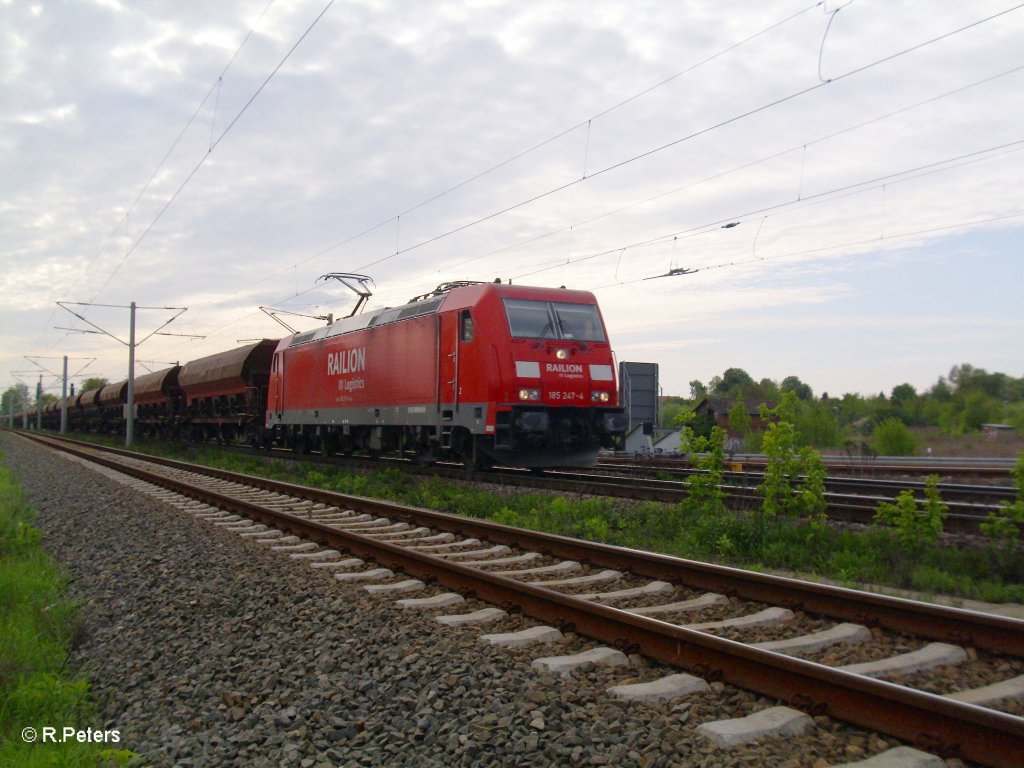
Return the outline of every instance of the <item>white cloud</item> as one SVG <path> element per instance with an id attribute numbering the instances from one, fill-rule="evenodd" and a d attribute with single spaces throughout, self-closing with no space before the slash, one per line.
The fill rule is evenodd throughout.
<path id="1" fill-rule="evenodd" d="M 23 113 L 17 115 L 13 118 L 13 122 L 28 125 L 38 125 L 44 123 L 63 121 L 67 120 L 75 116 L 77 109 L 76 104 L 67 104 L 59 107 L 54 107 L 40 111 Z"/>
<path id="2" fill-rule="evenodd" d="M 854 68 L 1002 9 L 996 2 L 941 4 L 924 13 L 914 3 L 852 4 L 838 14 L 825 46 L 822 70 L 837 81 L 761 111 L 764 104 L 818 84 L 818 52 L 827 17 L 818 8 L 586 124 L 609 107 L 805 7 L 783 0 L 728 13 L 720 4 L 451 2 L 413 5 L 380 1 L 334 5 L 212 153 L 209 148 L 323 7 L 321 0 L 276 1 L 130 215 L 118 223 L 266 4 L 237 0 L 194 8 L 186 4 L 129 5 L 111 1 L 46 7 L 43 14 L 5 3 L 0 62 L 4 80 L 0 233 L 3 265 L 17 275 L 0 289 L 4 305 L 28 312 L 62 298 L 99 299 L 189 305 L 188 327 L 210 336 L 205 342 L 154 341 L 156 355 L 216 351 L 240 338 L 277 331 L 255 308 L 280 301 L 297 310 L 350 301 L 336 293 L 305 292 L 324 271 L 367 268 L 378 282 L 377 304 L 396 304 L 444 279 L 509 277 L 595 288 L 613 335 L 632 354 L 675 356 L 665 373 L 684 383 L 750 361 L 769 367 L 764 339 L 744 330 L 832 329 L 843 338 L 772 347 L 779 369 L 799 375 L 832 357 L 836 344 L 862 350 L 856 338 L 839 334 L 853 312 L 876 313 L 862 328 L 891 329 L 870 368 L 882 389 L 891 386 L 889 370 L 903 372 L 907 345 L 947 346 L 945 364 L 932 354 L 919 361 L 925 381 L 975 353 L 997 361 L 993 342 L 1005 333 L 978 290 L 965 296 L 954 265 L 999 271 L 1001 291 L 1016 277 L 1006 255 L 1020 253 L 1022 220 L 950 229 L 954 225 L 1019 213 L 1024 163 L 1016 151 L 916 178 L 890 178 L 841 195 L 813 196 L 1021 138 L 1020 72 L 830 138 L 835 132 L 1018 66 L 1024 11 L 1010 14 L 860 74 L 839 78 Z M 625 160 L 690 135 L 678 144 L 447 236 L 447 232 Z M 11 357 L 69 342 L 33 315 L 34 326 Z M 906 297 L 907 317 L 873 295 L 894 277 L 928 293 Z M 986 316 L 969 330 L 926 334 L 938 316 L 933 303 L 957 308 L 949 317 Z M 415 210 L 410 208 L 583 121 L 581 127 Z M 127 259 L 131 247 L 204 156 L 202 167 Z M 830 390 L 862 376 L 847 353 Z M 1007 302 L 998 311 L 1011 328 L 1020 326 L 1022 309 Z M 702 268 L 696 275 L 641 281 L 676 267 Z M 662 242 L 616 251 L 664 235 Z"/>

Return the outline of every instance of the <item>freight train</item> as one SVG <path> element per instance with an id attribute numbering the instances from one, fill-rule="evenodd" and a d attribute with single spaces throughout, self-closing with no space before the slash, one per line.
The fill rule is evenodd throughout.
<path id="1" fill-rule="evenodd" d="M 590 292 L 495 283 L 448 283 L 401 306 L 356 314 L 315 330 L 263 341 L 135 378 L 136 430 L 140 435 L 186 435 L 195 440 L 246 441 L 255 446 L 287 446 L 299 452 L 401 454 L 425 463 L 451 459 L 479 469 L 495 464 L 535 468 L 592 464 L 601 448 L 619 448 L 628 423 L 618 396 L 615 360 L 597 302 Z M 122 432 L 128 382 L 121 381 L 68 399 L 70 430 Z M 59 427 L 60 406 L 44 406 L 43 426 Z"/>

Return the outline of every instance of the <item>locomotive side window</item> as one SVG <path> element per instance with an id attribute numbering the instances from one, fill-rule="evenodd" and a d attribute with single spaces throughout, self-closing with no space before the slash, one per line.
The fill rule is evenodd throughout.
<path id="1" fill-rule="evenodd" d="M 474 326 L 472 316 L 469 310 L 464 310 L 461 314 L 460 320 L 461 326 L 460 336 L 462 342 L 472 342 L 474 335 Z"/>
<path id="2" fill-rule="evenodd" d="M 519 338 L 552 339 L 557 338 L 554 321 L 551 316 L 548 302 L 513 299 L 505 299 L 504 301 L 512 337 Z"/>
<path id="3" fill-rule="evenodd" d="M 560 337 L 566 339 L 599 342 L 605 342 L 606 340 L 596 306 L 584 304 L 576 304 L 554 303 L 553 307 L 558 321 Z"/>

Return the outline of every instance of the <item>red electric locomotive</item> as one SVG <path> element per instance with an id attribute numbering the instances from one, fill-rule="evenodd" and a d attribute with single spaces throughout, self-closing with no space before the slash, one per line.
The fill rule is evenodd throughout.
<path id="1" fill-rule="evenodd" d="M 449 458 L 480 468 L 494 463 L 535 468 L 591 464 L 601 447 L 615 447 L 621 440 L 627 423 L 619 404 L 614 358 L 594 295 L 588 292 L 486 283 L 451 283 L 401 306 L 348 317 L 323 328 L 281 339 L 273 355 L 269 384 L 266 425 L 272 441 L 304 450 L 317 446 L 326 453 L 359 451 L 411 453 L 424 463 Z"/>

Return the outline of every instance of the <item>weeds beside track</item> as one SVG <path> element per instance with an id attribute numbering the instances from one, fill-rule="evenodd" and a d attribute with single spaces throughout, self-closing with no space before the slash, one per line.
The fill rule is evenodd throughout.
<path id="1" fill-rule="evenodd" d="M 32 525 L 35 515 L 0 458 L 0 765 L 24 768 L 55 765 L 93 767 L 105 760 L 121 764 L 132 756 L 129 752 L 113 749 L 107 744 L 80 742 L 76 739 L 40 743 L 44 728 L 83 730 L 96 724 L 87 680 L 73 675 L 66 666 L 80 623 L 80 607 L 65 594 L 65 580 L 58 567 L 40 545 L 40 532 Z M 26 738 L 27 729 L 34 729 L 32 738 Z"/>

